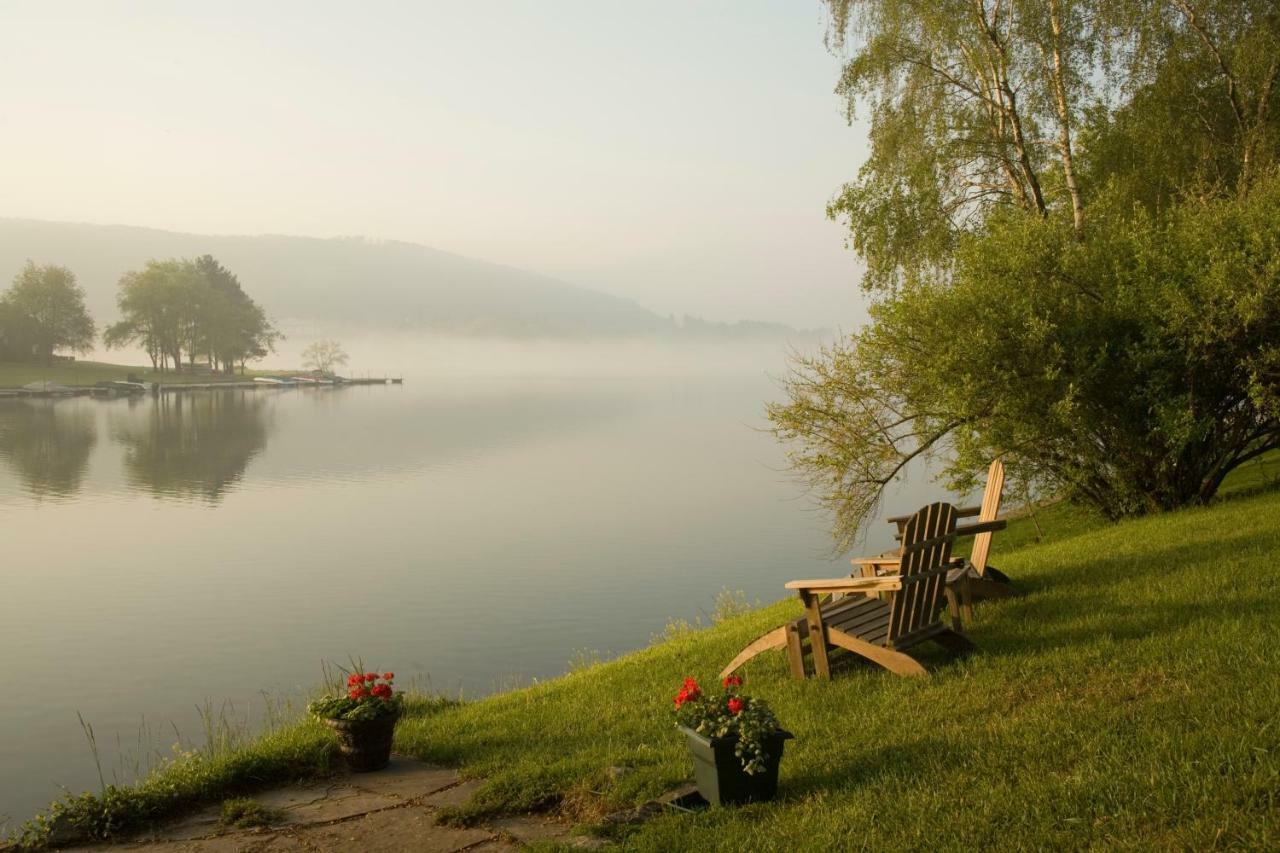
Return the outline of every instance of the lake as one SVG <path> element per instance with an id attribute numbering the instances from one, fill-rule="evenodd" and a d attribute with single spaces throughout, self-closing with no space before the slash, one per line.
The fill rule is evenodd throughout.
<path id="1" fill-rule="evenodd" d="M 0 696 L 0 815 L 20 822 L 60 793 L 97 788 L 99 777 L 76 713 L 94 727 L 107 780 L 126 780 L 154 753 L 201 740 L 200 706 L 208 704 L 236 719 L 261 720 L 266 697 L 299 700 L 321 680 L 321 663 L 357 657 L 409 684 L 471 698 L 563 673 L 575 659 L 611 656 L 647 645 L 670 619 L 704 620 L 725 588 L 765 602 L 782 598 L 786 579 L 844 573 L 848 565 L 831 554 L 826 518 L 785 470 L 784 452 L 765 431 L 764 401 L 776 397 L 786 358 L 778 346 L 526 349 L 513 345 L 480 364 L 459 347 L 418 362 L 398 351 L 404 386 L 202 392 L 108 401 L 89 399 L 0 401 L 0 511 L 4 532 L 4 588 L 0 617 L 6 688 Z M 910 509 L 940 494 L 921 482 L 886 504 L 886 515 Z M 866 549 L 888 547 L 890 526 L 873 525 Z"/>

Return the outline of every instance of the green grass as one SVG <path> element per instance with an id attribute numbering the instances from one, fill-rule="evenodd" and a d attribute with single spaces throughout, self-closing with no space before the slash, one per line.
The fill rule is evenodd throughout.
<path id="1" fill-rule="evenodd" d="M 692 815 L 668 814 L 641 826 L 622 840 L 636 850 L 940 849 L 1117 847 L 1155 850 L 1220 847 L 1276 848 L 1280 834 L 1280 492 L 1257 492 L 1266 472 L 1246 471 L 1232 489 L 1245 495 L 1218 505 L 1086 529 L 1068 505 L 1041 510 L 1043 544 L 1005 547 L 1031 539 L 1026 520 L 995 541 L 993 561 L 1028 591 L 1024 598 L 983 604 L 969 631 L 984 653 L 957 664 L 939 659 L 932 679 L 908 680 L 866 667 L 844 673 L 830 682 L 794 682 L 786 676 L 781 655 L 758 658 L 747 671 L 750 691 L 767 699 L 796 736 L 783 763 L 780 802 Z M 399 749 L 488 779 L 459 818 L 554 805 L 580 821 L 655 796 L 689 777 L 690 762 L 668 716 L 669 698 L 690 673 L 708 681 L 751 638 L 799 612 L 790 601 L 534 687 L 408 719 L 397 734 Z M 636 771 L 612 781 L 605 770 L 612 765 L 631 765 Z"/>
<path id="2" fill-rule="evenodd" d="M 787 746 L 778 802 L 692 814 L 665 813 L 640 826 L 611 832 L 625 848 L 639 850 L 943 849 L 1276 849 L 1280 844 L 1280 493 L 1280 457 L 1239 471 L 1217 505 L 1106 525 L 1064 503 L 1039 510 L 1040 531 L 1026 518 L 995 538 L 992 560 L 1028 593 L 1021 598 L 981 604 L 969 634 L 983 652 L 959 663 L 934 655 L 931 679 L 903 679 L 869 667 L 851 667 L 829 682 L 790 680 L 780 654 L 759 657 L 747 668 L 748 692 L 767 699 L 797 739 Z M 799 612 L 789 599 L 535 686 L 468 703 L 411 700 L 397 734 L 397 750 L 486 779 L 472 801 L 447 817 L 461 823 L 504 812 L 551 809 L 590 828 L 605 813 L 647 800 L 689 779 L 692 766 L 669 716 L 670 699 L 686 674 L 713 685 L 716 671 L 748 640 Z M 324 771 L 334 757 L 325 730 L 304 721 L 212 757 L 190 756 L 111 796 L 84 795 L 61 810 L 101 836 L 265 784 Z M 613 779 L 610 766 L 635 768 Z"/>
<path id="3" fill-rule="evenodd" d="M 237 374 L 231 377 L 206 373 L 181 373 L 152 371 L 149 367 L 121 365 L 101 362 L 86 361 L 58 362 L 48 366 L 30 363 L 0 362 L 0 388 L 17 388 L 29 383 L 46 380 L 69 386 L 94 384 L 101 381 L 124 380 L 132 372 L 142 381 L 169 384 L 202 383 L 224 381 L 243 381 L 256 375 L 261 375 L 263 371 L 247 370 L 245 375 Z"/>

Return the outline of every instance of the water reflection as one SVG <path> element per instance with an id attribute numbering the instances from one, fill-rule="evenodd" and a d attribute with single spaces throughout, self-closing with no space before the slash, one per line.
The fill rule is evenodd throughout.
<path id="1" fill-rule="evenodd" d="M 98 435 L 92 411 L 82 406 L 65 406 L 55 400 L 22 400 L 0 406 L 0 453 L 12 469 L 24 482 L 28 491 L 37 498 L 63 498 L 73 496 L 80 488 Z"/>
<path id="2" fill-rule="evenodd" d="M 112 437 L 124 447 L 124 468 L 131 484 L 155 495 L 177 497 L 203 497 L 213 503 L 240 480 L 250 461 L 266 447 L 269 431 L 268 408 L 260 393 L 235 391 L 166 394 L 153 401 L 144 401 L 126 411 L 112 414 Z"/>

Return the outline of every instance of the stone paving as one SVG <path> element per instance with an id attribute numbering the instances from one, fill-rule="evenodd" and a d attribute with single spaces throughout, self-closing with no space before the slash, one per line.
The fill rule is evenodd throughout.
<path id="1" fill-rule="evenodd" d="M 284 813 L 280 822 L 258 829 L 235 829 L 221 825 L 217 806 L 157 828 L 152 832 L 125 843 L 63 848 L 80 853 L 104 853 L 108 851 L 141 851 L 145 853 L 304 853 L 357 850 L 378 853 L 394 851 L 422 851 L 426 853 L 513 851 L 536 841 L 556 841 L 568 847 L 599 847 L 597 839 L 570 837 L 567 825 L 531 816 L 505 817 L 474 828 L 455 828 L 435 824 L 435 812 L 442 807 L 464 803 L 481 783 L 462 780 L 455 771 L 396 756 L 388 768 L 372 773 L 339 775 L 319 783 L 268 790 L 250 797 L 264 806 Z"/>

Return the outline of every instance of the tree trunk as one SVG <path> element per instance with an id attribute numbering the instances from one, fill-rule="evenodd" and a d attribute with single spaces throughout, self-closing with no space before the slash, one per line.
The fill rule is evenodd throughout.
<path id="1" fill-rule="evenodd" d="M 1050 21 L 1052 34 L 1053 84 L 1055 100 L 1059 121 L 1059 145 L 1063 168 L 1064 180 L 1072 202 L 1074 232 L 1077 240 L 1083 239 L 1084 221 L 1084 205 L 1074 166 L 1071 135 L 1070 113 L 1068 108 L 1062 56 L 1062 24 L 1058 0 L 1050 0 Z"/>

